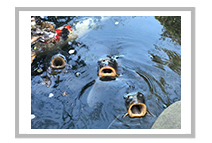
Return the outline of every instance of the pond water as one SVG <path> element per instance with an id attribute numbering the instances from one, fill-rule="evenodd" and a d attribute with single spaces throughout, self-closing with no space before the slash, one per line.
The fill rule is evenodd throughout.
<path id="1" fill-rule="evenodd" d="M 51 57 L 51 53 L 44 56 L 37 56 L 34 60 L 31 67 L 31 113 L 35 118 L 31 119 L 31 128 L 34 129 L 149 129 L 163 110 L 173 103 L 177 101 L 181 100 L 181 51 L 180 26 L 181 22 L 180 17 L 168 17 L 138 16 L 104 17 L 103 21 L 101 17 L 52 17 L 46 16 L 44 20 L 55 24 L 56 28 L 68 24 L 72 25 L 78 21 L 82 21 L 88 18 L 92 18 L 96 26 L 91 26 L 75 40 L 62 47 L 60 52 L 66 56 L 67 60 L 67 67 L 60 73 L 51 77 L 51 84 L 48 86 L 44 83 L 47 70 L 46 66 L 48 57 Z M 141 92 L 144 96 L 145 102 L 148 112 L 144 117 L 136 118 L 131 118 L 128 116 L 123 117 L 127 112 L 124 96 L 135 92 Z M 100 80 L 97 72 L 99 59 L 106 57 L 108 55 L 117 58 L 119 76 L 115 80 L 107 81 Z M 75 51 L 70 55 L 69 50 Z M 92 105 L 89 104 L 92 100 Z"/>

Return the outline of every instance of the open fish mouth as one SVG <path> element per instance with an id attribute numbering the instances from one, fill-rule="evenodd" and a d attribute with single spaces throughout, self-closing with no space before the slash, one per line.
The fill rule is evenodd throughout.
<path id="1" fill-rule="evenodd" d="M 113 67 L 107 66 L 103 67 L 99 70 L 99 71 L 98 75 L 101 77 L 116 77 L 117 75 L 116 71 Z"/>
<path id="2" fill-rule="evenodd" d="M 53 58 L 51 62 L 51 68 L 56 69 L 61 69 L 65 67 L 66 61 L 64 60 L 65 59 L 59 56 L 58 56 L 54 58 Z"/>
<path id="3" fill-rule="evenodd" d="M 117 69 L 118 65 L 115 59 L 109 56 L 105 57 L 107 58 L 101 59 L 98 61 L 98 76 L 102 79 L 116 79 L 117 76 L 118 78 Z"/>
<path id="4" fill-rule="evenodd" d="M 131 118 L 137 117 L 141 117 L 146 115 L 145 114 L 147 113 L 147 108 L 145 104 L 143 103 L 133 103 L 135 104 L 131 104 L 128 110 L 128 113 Z"/>
<path id="5" fill-rule="evenodd" d="M 126 101 L 127 111 L 127 113 L 123 116 L 130 115 L 128 116 L 132 118 L 137 117 L 142 117 L 146 115 L 147 111 L 147 106 L 145 104 L 144 99 L 144 95 L 142 93 L 138 92 L 139 93 L 131 93 L 124 97 Z"/>

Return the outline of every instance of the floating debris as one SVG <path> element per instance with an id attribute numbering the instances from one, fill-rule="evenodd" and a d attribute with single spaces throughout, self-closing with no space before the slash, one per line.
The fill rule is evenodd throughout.
<path id="1" fill-rule="evenodd" d="M 65 92 L 64 91 L 62 95 L 65 96 L 68 94 Z"/>
<path id="2" fill-rule="evenodd" d="M 119 23 L 120 22 L 115 22 L 115 25 L 118 25 Z"/>
<path id="3" fill-rule="evenodd" d="M 69 54 L 73 54 L 75 51 L 76 50 L 73 49 L 69 50 Z"/>
<path id="4" fill-rule="evenodd" d="M 32 37 L 31 39 L 31 43 L 33 43 L 39 39 L 41 37 L 38 36 L 36 37 Z"/>
<path id="5" fill-rule="evenodd" d="M 49 94 L 49 98 L 53 97 L 54 95 L 55 94 L 51 93 Z"/>
<path id="6" fill-rule="evenodd" d="M 39 73 L 43 71 L 43 69 L 37 69 L 38 74 Z"/>
<path id="7" fill-rule="evenodd" d="M 51 81 L 50 77 L 46 76 L 48 77 L 43 78 L 45 77 L 41 78 L 43 79 L 43 82 L 40 84 L 45 85 L 48 87 L 51 85 Z"/>
<path id="8" fill-rule="evenodd" d="M 33 61 L 36 56 L 35 52 L 31 50 L 31 65 Z"/>
<path id="9" fill-rule="evenodd" d="M 75 73 L 76 77 L 79 77 L 81 75 L 79 74 L 81 73 L 77 72 Z"/>

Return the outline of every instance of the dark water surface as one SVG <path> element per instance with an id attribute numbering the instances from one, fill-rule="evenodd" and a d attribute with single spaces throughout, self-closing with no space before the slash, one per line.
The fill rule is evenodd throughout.
<path id="1" fill-rule="evenodd" d="M 51 85 L 47 88 L 43 77 L 46 73 L 45 65 L 47 56 L 43 57 L 36 57 L 32 65 L 31 88 L 31 113 L 36 116 L 31 121 L 31 129 L 84 129 L 105 128 L 113 129 L 150 128 L 162 111 L 174 102 L 181 100 L 181 56 L 180 33 L 180 17 L 171 17 L 167 18 L 155 17 L 135 17 L 111 17 L 102 22 L 98 22 L 98 17 L 93 17 L 96 21 L 97 25 L 88 32 L 68 45 L 62 48 L 67 57 L 67 63 L 69 64 L 64 71 L 52 77 Z M 137 118 L 123 117 L 127 111 L 124 98 L 125 95 L 134 92 L 140 92 L 144 95 L 147 108 L 149 113 L 143 117 Z M 97 64 L 98 60 L 108 55 L 117 57 L 120 76 L 116 80 L 108 81 L 100 81 L 97 75 Z M 81 19 L 81 17 L 57 17 L 57 19 L 53 17 L 45 17 L 47 21 L 53 22 L 57 27 L 65 25 Z M 75 54 L 67 54 L 70 49 L 75 49 Z M 42 69 L 42 72 L 38 72 L 38 69 Z M 54 96 L 49 97 L 50 94 Z"/>

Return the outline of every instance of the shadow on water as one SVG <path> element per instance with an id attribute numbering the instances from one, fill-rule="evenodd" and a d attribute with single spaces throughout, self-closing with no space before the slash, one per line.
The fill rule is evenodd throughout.
<path id="1" fill-rule="evenodd" d="M 134 17 L 112 17 L 90 29 L 88 33 L 58 50 L 64 53 L 67 62 L 65 68 L 60 70 L 57 74 L 49 74 L 48 70 L 49 62 L 53 54 L 38 56 L 35 58 L 31 68 L 31 113 L 36 116 L 31 121 L 31 128 L 34 129 L 134 129 L 149 129 L 160 114 L 165 109 L 174 102 L 181 100 L 181 62 L 180 29 L 176 29 L 181 22 L 178 17 Z M 128 116 L 124 116 L 127 112 L 124 96 L 136 92 L 143 93 L 148 113 L 144 117 L 136 118 L 131 118 Z M 103 81 L 99 79 L 97 71 L 98 67 L 98 60 L 108 55 L 115 57 L 118 64 L 118 72 L 119 76 L 114 80 L 108 81 Z M 55 24 L 55 27 L 59 27 L 87 17 L 48 17 L 47 15 L 44 19 Z M 94 16 L 94 21 L 99 22 L 99 18 Z M 169 40 L 162 40 L 164 36 Z M 70 50 L 74 51 L 70 55 Z M 170 20 L 175 22 L 168 22 Z"/>

